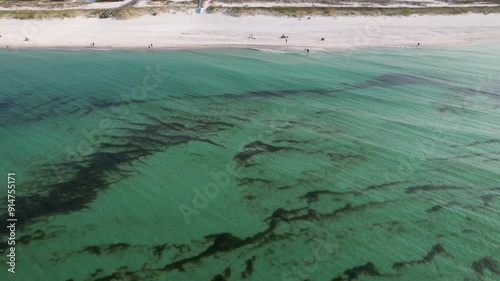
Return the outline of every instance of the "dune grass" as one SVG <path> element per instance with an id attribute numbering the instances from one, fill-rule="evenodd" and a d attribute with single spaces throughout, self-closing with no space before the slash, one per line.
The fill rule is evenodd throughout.
<path id="1" fill-rule="evenodd" d="M 48 9 L 54 8 L 73 7 L 80 5 L 81 4 L 68 0 L 53 1 L 47 0 L 0 0 L 0 7 L 14 8 L 19 7 L 34 7 Z"/>
<path id="2" fill-rule="evenodd" d="M 164 13 L 168 13 L 183 12 L 187 13 L 190 12 L 194 12 L 194 8 L 190 7 L 180 6 L 175 6 L 171 6 L 157 7 L 129 7 L 118 10 L 113 12 L 112 18 L 120 20 L 125 20 L 139 17 L 147 15 L 158 15 Z"/>
<path id="3" fill-rule="evenodd" d="M 399 16 L 422 15 L 452 15 L 470 13 L 488 14 L 493 13 L 500 13 L 500 6 L 483 6 L 461 7 L 429 7 L 415 8 L 401 7 L 395 8 L 373 7 L 232 7 L 210 6 L 207 10 L 208 13 L 222 13 L 233 16 L 256 15 L 274 15 L 279 16 L 302 17 L 314 15 L 319 16 Z M 28 19 L 74 18 L 79 16 L 88 17 L 96 17 L 107 11 L 102 9 L 69 9 L 67 10 L 14 10 L 0 11 L 0 18 Z M 160 7 L 137 7 L 131 6 L 115 10 L 112 14 L 112 18 L 123 20 L 143 16 L 148 14 L 153 15 L 169 12 L 194 12 L 192 7 L 172 5 L 168 5 Z"/>
<path id="4" fill-rule="evenodd" d="M 80 16 L 87 17 L 96 17 L 106 10 L 95 9 L 97 10 L 87 9 L 72 9 L 70 10 L 30 10 L 0 11 L 0 18 L 7 18 L 27 20 L 34 19 L 47 19 L 68 18 L 72 18 Z"/>
<path id="5" fill-rule="evenodd" d="M 500 6 L 482 6 L 460 7 L 429 7 L 415 8 L 401 7 L 395 8 L 373 7 L 230 7 L 210 6 L 207 10 L 208 13 L 222 13 L 233 16 L 256 15 L 275 15 L 282 16 L 301 17 L 314 15 L 329 16 L 399 16 L 422 15 L 453 15 L 471 13 L 487 14 L 494 13 L 500 13 Z"/>

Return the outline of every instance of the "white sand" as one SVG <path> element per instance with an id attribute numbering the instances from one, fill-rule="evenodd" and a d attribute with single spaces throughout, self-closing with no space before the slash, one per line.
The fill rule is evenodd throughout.
<path id="1" fill-rule="evenodd" d="M 473 14 L 450 16 L 373 17 L 313 17 L 309 20 L 286 17 L 256 16 L 234 17 L 217 14 L 164 14 L 157 16 L 149 16 L 128 20 L 76 18 L 72 19 L 28 21 L 5 19 L 0 19 L 0 45 L 16 48 L 87 48 L 94 42 L 97 48 L 139 48 L 146 49 L 151 42 L 157 48 L 249 47 L 289 49 L 301 48 L 334 49 L 369 46 L 414 47 L 419 41 L 422 47 L 431 47 L 473 43 L 481 41 L 500 41 L 500 14 L 481 15 Z M 278 38 L 283 34 L 289 35 L 288 41 Z M 256 39 L 249 39 L 249 34 L 253 34 Z M 24 37 L 31 39 L 25 43 Z"/>

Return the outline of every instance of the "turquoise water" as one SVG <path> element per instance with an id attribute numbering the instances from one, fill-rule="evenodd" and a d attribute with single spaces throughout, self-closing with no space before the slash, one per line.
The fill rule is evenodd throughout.
<path id="1" fill-rule="evenodd" d="M 260 50 L 136 51 L 52 51 L 48 50 L 0 51 L 0 165 L 2 173 L 16 172 L 16 274 L 9 273 L 4 260 L 0 280 L 295 280 L 416 280 L 500 280 L 500 48 L 498 44 L 445 49 L 367 49 L 344 52 L 283 53 Z M 0 219 L 6 222 L 6 207 L 1 207 Z M 2 243 L 2 257 L 8 254 L 6 243 Z M 2 226 L 2 242 L 8 234 Z"/>

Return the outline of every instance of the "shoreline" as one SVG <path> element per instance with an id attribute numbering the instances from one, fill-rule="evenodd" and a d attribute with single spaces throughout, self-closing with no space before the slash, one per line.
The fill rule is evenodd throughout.
<path id="1" fill-rule="evenodd" d="M 140 47 L 127 47 L 123 46 L 119 47 L 106 46 L 94 47 L 96 48 L 85 46 L 54 46 L 30 47 L 10 48 L 11 51 L 22 50 L 34 51 L 35 50 L 60 51 L 104 51 L 145 51 L 149 52 L 160 51 L 185 51 L 208 50 L 232 50 L 232 49 L 272 51 L 292 53 L 303 52 L 307 48 L 313 52 L 315 51 L 328 52 L 339 52 L 347 50 L 366 49 L 377 49 L 381 48 L 394 49 L 416 49 L 420 48 L 424 49 L 436 49 L 456 47 L 461 47 L 499 43 L 500 43 L 500 38 L 496 39 L 489 39 L 470 41 L 464 41 L 445 44 L 429 45 L 419 47 L 415 46 L 401 46 L 395 45 L 391 46 L 379 45 L 362 45 L 346 47 L 347 48 L 337 47 L 317 48 L 317 46 L 297 46 L 291 47 L 284 45 L 256 45 L 234 44 L 195 45 L 175 46 L 161 46 L 151 49 Z"/>
<path id="2" fill-rule="evenodd" d="M 163 14 L 158 16 L 148 16 L 127 20 L 83 18 L 40 20 L 30 20 L 0 19 L 0 44 L 1 48 L 17 49 L 108 50 L 148 50 L 148 45 L 153 44 L 153 50 L 231 49 L 235 48 L 281 50 L 299 51 L 305 49 L 332 51 L 369 47 L 380 47 L 411 48 L 421 43 L 420 47 L 430 48 L 465 45 L 493 42 L 500 42 L 500 14 L 431 15 L 400 17 L 370 16 L 297 18 L 268 16 L 250 16 L 234 17 L 218 14 L 191 15 L 187 14 Z M 279 37 L 284 34 L 290 37 L 286 40 Z M 95 42 L 95 48 L 89 46 Z"/>

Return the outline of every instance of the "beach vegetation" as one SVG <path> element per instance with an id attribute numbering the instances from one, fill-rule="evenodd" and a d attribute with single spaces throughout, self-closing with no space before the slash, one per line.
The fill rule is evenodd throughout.
<path id="1" fill-rule="evenodd" d="M 417 7 L 413 8 L 409 7 L 396 7 L 392 8 L 382 7 L 233 7 L 211 6 L 207 8 L 207 13 L 221 13 L 233 16 L 258 15 L 268 15 L 298 17 L 304 17 L 313 15 L 322 16 L 399 16 L 422 15 L 451 15 L 471 13 L 485 14 L 496 13 L 500 13 L 500 6 L 481 6 L 459 7 Z"/>

